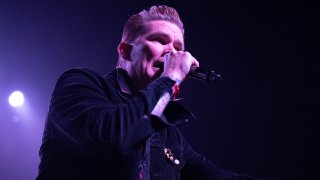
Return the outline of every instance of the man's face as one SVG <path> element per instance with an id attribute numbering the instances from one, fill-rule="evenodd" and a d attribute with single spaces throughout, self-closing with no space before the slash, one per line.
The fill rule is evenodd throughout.
<path id="1" fill-rule="evenodd" d="M 143 88 L 155 79 L 160 76 L 163 70 L 164 55 L 171 51 L 180 51 L 184 50 L 184 42 L 183 35 L 181 31 L 178 26 L 170 22 L 161 20 L 156 20 L 148 23 L 147 29 L 146 33 L 141 35 L 136 40 L 132 42 L 131 63 L 132 67 L 131 72 L 131 77 L 134 78 L 134 81 L 138 87 Z"/>

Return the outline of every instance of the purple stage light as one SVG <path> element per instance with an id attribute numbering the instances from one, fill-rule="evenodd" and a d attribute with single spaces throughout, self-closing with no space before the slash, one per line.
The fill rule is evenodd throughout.
<path id="1" fill-rule="evenodd" d="M 12 92 L 8 99 L 9 100 L 9 104 L 13 107 L 15 107 L 22 106 L 24 103 L 24 96 L 22 92 L 18 91 L 13 91 L 15 92 Z"/>

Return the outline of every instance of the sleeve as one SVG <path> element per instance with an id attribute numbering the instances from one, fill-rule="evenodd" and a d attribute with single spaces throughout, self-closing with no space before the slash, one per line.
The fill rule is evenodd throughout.
<path id="1" fill-rule="evenodd" d="M 96 151 L 104 147 L 110 147 L 110 144 L 122 150 L 128 149 L 146 138 L 154 132 L 168 125 L 158 119 L 154 118 L 150 119 L 150 114 L 155 105 L 163 93 L 172 91 L 172 88 L 175 82 L 170 79 L 165 77 L 159 78 L 153 82 L 143 91 L 133 98 L 123 102 L 119 102 L 115 101 L 115 96 L 119 96 L 118 91 L 113 87 L 106 83 L 104 78 L 92 71 L 80 69 L 73 69 L 64 73 L 59 79 L 53 92 L 47 120 L 53 126 L 55 137 L 64 144 L 68 144 L 68 148 L 74 146 L 76 150 L 80 147 L 86 151 Z"/>

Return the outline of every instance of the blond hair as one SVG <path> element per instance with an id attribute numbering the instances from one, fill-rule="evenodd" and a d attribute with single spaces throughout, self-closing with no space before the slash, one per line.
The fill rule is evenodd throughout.
<path id="1" fill-rule="evenodd" d="M 162 20 L 167 21 L 173 23 L 179 27 L 183 35 L 184 33 L 184 27 L 182 22 L 177 11 L 174 8 L 163 5 L 158 5 L 160 6 L 151 6 L 148 10 L 144 10 L 137 14 L 131 16 L 127 21 L 124 26 L 123 32 L 122 35 L 122 41 L 125 42 L 129 43 L 133 41 L 140 35 L 146 32 L 147 30 L 147 23 L 154 20 Z"/>

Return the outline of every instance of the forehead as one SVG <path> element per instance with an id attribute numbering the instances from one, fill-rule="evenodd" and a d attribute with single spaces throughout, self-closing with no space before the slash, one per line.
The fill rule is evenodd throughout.
<path id="1" fill-rule="evenodd" d="M 180 43 L 184 44 L 184 41 L 183 34 L 180 28 L 175 24 L 167 21 L 161 20 L 152 20 L 154 21 L 150 21 L 147 23 L 145 36 L 147 36 L 155 34 L 162 34 L 167 35 L 173 38 L 174 38 L 175 41 L 179 41 Z"/>

